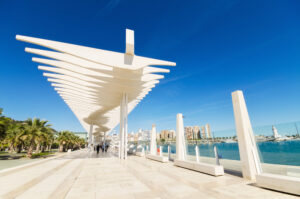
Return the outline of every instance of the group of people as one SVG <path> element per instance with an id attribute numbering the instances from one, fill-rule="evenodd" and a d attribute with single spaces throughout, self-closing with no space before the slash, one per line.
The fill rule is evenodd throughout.
<path id="1" fill-rule="evenodd" d="M 97 152 L 98 155 L 101 148 L 102 152 L 107 152 L 109 145 L 104 143 L 100 144 L 102 145 L 99 144 L 94 147 L 94 150 L 98 151 Z"/>

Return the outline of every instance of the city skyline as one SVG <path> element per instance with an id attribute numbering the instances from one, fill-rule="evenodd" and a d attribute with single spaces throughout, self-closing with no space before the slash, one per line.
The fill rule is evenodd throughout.
<path id="1" fill-rule="evenodd" d="M 21 34 L 122 52 L 125 48 L 124 37 L 125 27 L 136 30 L 136 54 L 175 61 L 177 65 L 161 82 L 137 107 L 129 116 L 128 131 L 136 131 L 140 128 L 150 129 L 152 124 L 156 124 L 158 131 L 176 128 L 176 113 L 184 113 L 184 126 L 192 126 L 209 123 L 213 133 L 225 129 L 234 129 L 233 113 L 230 93 L 238 89 L 243 90 L 253 126 L 258 126 L 295 121 L 299 121 L 299 94 L 296 89 L 300 86 L 299 73 L 300 28 L 298 22 L 300 18 L 298 1 L 270 1 L 258 2 L 221 1 L 216 4 L 212 2 L 189 2 L 184 8 L 181 1 L 170 1 L 160 2 L 116 1 L 113 5 L 106 1 L 101 2 L 89 1 L 83 6 L 75 3 L 72 10 L 67 10 L 68 2 L 53 1 L 35 2 L 24 2 L 2 1 L 0 5 L 0 16 L 4 19 L 0 35 L 1 47 L 1 83 L 6 86 L 1 87 L 0 107 L 3 108 L 6 116 L 21 120 L 37 116 L 50 121 L 57 130 L 67 129 L 79 132 L 83 130 L 76 118 L 51 87 L 37 67 L 23 51 L 25 44 L 18 43 L 15 39 L 15 34 Z M 143 10 L 143 13 L 130 12 L 134 10 Z M 70 20 L 70 16 L 75 17 L 77 20 Z M 153 10 L 161 11 L 153 15 Z M 57 7 L 58 2 L 62 7 Z M 78 11 L 80 15 L 74 15 Z"/>
<path id="2" fill-rule="evenodd" d="M 300 121 L 296 121 L 294 122 L 282 123 L 272 124 L 257 126 L 253 126 L 253 130 L 255 135 L 260 136 L 258 135 L 268 136 L 272 136 L 273 134 L 273 126 L 279 129 L 279 134 L 284 135 L 290 136 L 293 135 L 299 135 Z M 226 129 L 218 131 L 211 130 L 210 135 L 211 138 L 215 137 L 231 137 L 236 136 L 236 132 L 235 128 L 231 128 L 233 129 Z M 157 130 L 157 134 L 161 134 L 161 132 L 166 131 L 173 131 L 174 133 L 174 137 L 176 137 L 176 129 L 163 129 L 158 131 Z M 136 134 L 140 132 L 141 131 L 146 131 L 150 132 L 152 130 L 148 129 L 145 129 L 141 128 L 137 131 L 133 131 L 129 132 L 132 134 Z M 193 128 L 198 127 L 201 132 L 201 128 L 205 129 L 205 125 L 201 125 L 197 126 L 198 125 L 195 126 L 185 126 L 185 130 L 187 127 L 189 128 Z"/>

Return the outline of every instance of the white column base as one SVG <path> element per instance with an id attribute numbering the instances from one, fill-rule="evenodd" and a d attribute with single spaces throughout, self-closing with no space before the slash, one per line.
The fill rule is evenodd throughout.
<path id="1" fill-rule="evenodd" d="M 224 170 L 223 166 L 219 165 L 215 165 L 204 163 L 199 162 L 199 163 L 193 161 L 179 160 L 174 160 L 174 165 L 177 166 L 200 172 L 215 176 L 220 176 L 224 175 Z"/>
<path id="2" fill-rule="evenodd" d="M 155 155 L 150 154 L 146 155 L 146 158 L 157 161 L 164 163 L 169 162 L 168 157 L 156 155 Z"/>
<path id="3" fill-rule="evenodd" d="M 256 184 L 261 187 L 271 189 L 277 191 L 279 191 L 293 194 L 300 195 L 300 179 L 296 177 L 287 176 L 272 174 L 263 173 L 256 176 Z"/>

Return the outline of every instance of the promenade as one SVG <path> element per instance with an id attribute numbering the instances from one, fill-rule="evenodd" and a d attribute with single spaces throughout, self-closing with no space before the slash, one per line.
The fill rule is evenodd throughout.
<path id="1" fill-rule="evenodd" d="M 11 172 L 0 173 L 0 198 L 6 199 L 11 198 L 26 199 L 32 199 L 36 198 L 41 199 L 51 198 L 60 199 L 65 198 L 69 199 L 74 198 L 103 198 L 107 199 L 116 198 L 229 198 L 291 198 L 296 198 L 298 197 L 265 189 L 259 188 L 239 177 L 227 174 L 221 177 L 215 177 L 181 168 L 173 166 L 173 163 L 161 163 L 134 156 L 130 156 L 127 161 L 121 160 L 108 154 L 104 155 L 91 154 L 89 159 L 87 150 L 82 150 L 53 159 L 28 167 Z"/>

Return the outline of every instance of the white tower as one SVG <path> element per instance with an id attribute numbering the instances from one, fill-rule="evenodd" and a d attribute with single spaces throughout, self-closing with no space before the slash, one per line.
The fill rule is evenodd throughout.
<path id="1" fill-rule="evenodd" d="M 275 126 L 272 126 L 273 137 L 276 139 L 281 137 L 278 133 L 278 132 Z"/>

